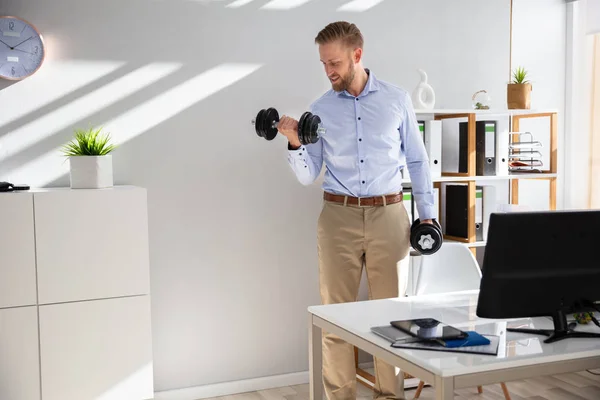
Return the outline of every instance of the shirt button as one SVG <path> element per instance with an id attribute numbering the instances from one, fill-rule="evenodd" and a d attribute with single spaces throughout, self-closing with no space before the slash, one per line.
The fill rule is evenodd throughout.
<path id="1" fill-rule="evenodd" d="M 364 163 L 364 160 L 359 161 L 362 163 Z"/>
<path id="2" fill-rule="evenodd" d="M 361 120 L 361 117 L 358 117 L 358 120 Z"/>
<path id="3" fill-rule="evenodd" d="M 359 101 L 359 98 L 356 98 L 356 101 Z"/>
<path id="4" fill-rule="evenodd" d="M 365 182 L 363 179 L 362 183 L 364 184 Z"/>
<path id="5" fill-rule="evenodd" d="M 362 141 L 362 138 L 359 138 L 359 141 Z"/>

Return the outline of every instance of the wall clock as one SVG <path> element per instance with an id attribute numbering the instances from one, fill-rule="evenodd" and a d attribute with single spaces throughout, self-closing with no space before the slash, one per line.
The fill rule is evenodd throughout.
<path id="1" fill-rule="evenodd" d="M 45 57 L 45 52 L 43 38 L 39 31 L 30 23 L 20 18 L 12 16 L 0 16 L 0 78 L 11 80 L 21 80 L 35 73 L 41 66 Z"/>

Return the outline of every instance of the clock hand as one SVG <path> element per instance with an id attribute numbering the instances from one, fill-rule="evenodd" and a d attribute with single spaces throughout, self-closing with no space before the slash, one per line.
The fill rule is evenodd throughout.
<path id="1" fill-rule="evenodd" d="M 34 53 L 26 51 L 21 49 L 16 49 L 16 48 L 12 50 L 17 51 L 23 52 L 28 54 L 33 55 Z"/>
<path id="2" fill-rule="evenodd" d="M 33 38 L 33 36 L 30 36 L 29 38 L 21 42 L 13 47 L 12 49 L 14 49 L 20 45 L 24 43 Z"/>
<path id="3" fill-rule="evenodd" d="M 7 46 L 8 47 L 12 49 L 11 46 L 4 42 L 5 41 L 0 40 L 0 42 Z"/>

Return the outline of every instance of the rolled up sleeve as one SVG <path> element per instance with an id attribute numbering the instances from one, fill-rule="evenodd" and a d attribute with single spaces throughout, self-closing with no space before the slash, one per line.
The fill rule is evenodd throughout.
<path id="1" fill-rule="evenodd" d="M 406 93 L 402 101 L 404 109 L 402 113 L 403 117 L 399 130 L 401 138 L 401 146 L 410 176 L 412 187 L 412 192 L 416 203 L 417 211 L 421 220 L 437 218 L 433 185 L 430 172 L 429 164 L 429 160 L 422 136 L 420 132 L 411 99 Z"/>

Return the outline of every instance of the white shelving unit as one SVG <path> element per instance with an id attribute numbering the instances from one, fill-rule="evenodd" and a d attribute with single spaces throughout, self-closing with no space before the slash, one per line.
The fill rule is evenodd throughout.
<path id="1" fill-rule="evenodd" d="M 0 268 L 0 399 L 39 400 L 123 399 L 134 400 L 152 399 L 154 395 L 149 272 L 148 228 L 146 190 L 134 186 L 95 190 L 60 188 L 0 193 L 0 252 L 3 256 Z"/>
<path id="2" fill-rule="evenodd" d="M 557 121 L 558 109 L 490 109 L 486 110 L 468 109 L 416 109 L 417 120 L 439 120 L 466 119 L 468 126 L 468 163 L 467 172 L 442 172 L 442 176 L 432 178 L 435 187 L 439 189 L 444 182 L 459 182 L 468 184 L 468 237 L 460 237 L 446 236 L 444 240 L 462 242 L 467 244 L 475 254 L 477 247 L 485 247 L 485 241 L 476 241 L 475 222 L 476 184 L 483 181 L 510 181 L 510 204 L 518 204 L 519 180 L 526 179 L 546 180 L 550 183 L 549 209 L 556 209 L 556 182 L 558 177 L 557 160 L 557 130 L 558 132 Z M 549 166 L 539 172 L 510 172 L 506 174 L 492 175 L 476 175 L 476 121 L 481 120 L 499 119 L 497 118 L 508 118 L 509 132 L 519 132 L 520 121 L 527 118 L 550 118 L 550 138 L 549 153 Z M 516 139 L 512 135 L 508 135 L 507 140 L 513 143 Z M 409 184 L 411 179 L 405 179 L 402 183 Z"/>

